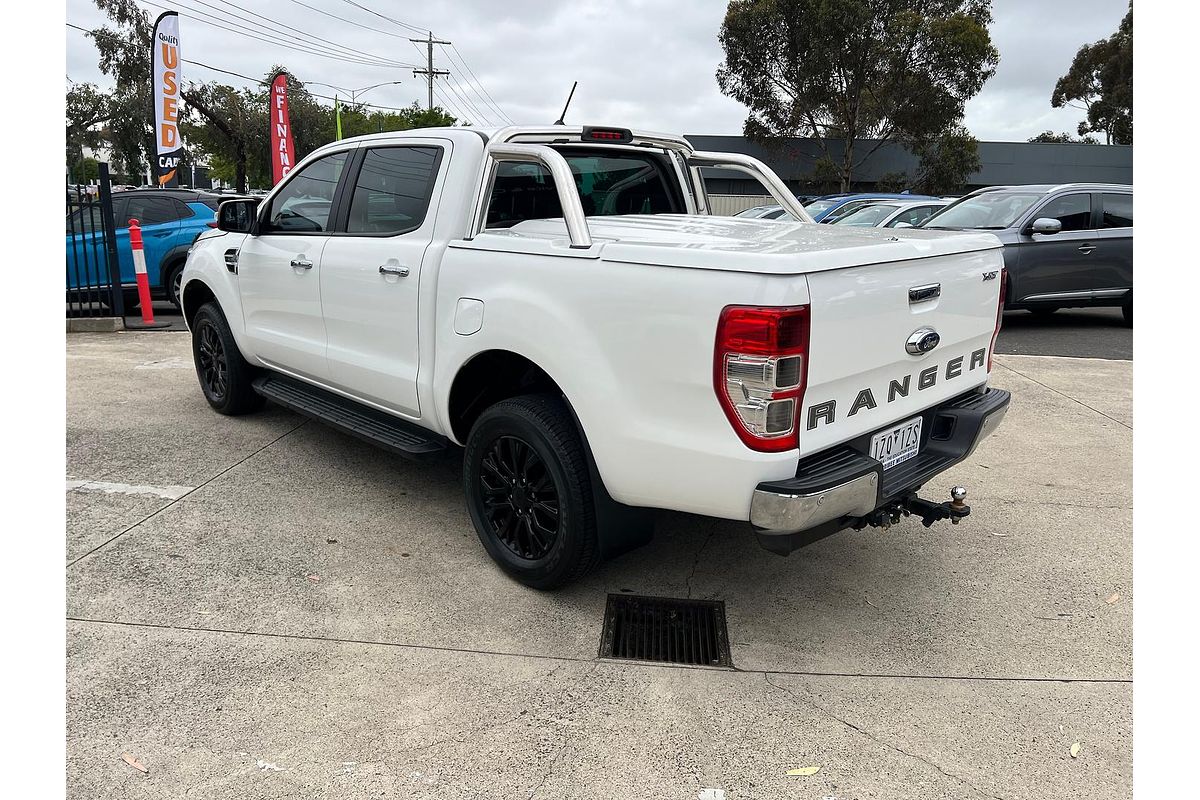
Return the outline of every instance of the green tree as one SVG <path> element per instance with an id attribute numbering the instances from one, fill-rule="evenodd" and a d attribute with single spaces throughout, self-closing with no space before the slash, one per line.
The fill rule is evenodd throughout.
<path id="1" fill-rule="evenodd" d="M 982 168 L 978 152 L 977 140 L 959 123 L 944 131 L 933 140 L 911 143 L 910 148 L 920 159 L 914 190 L 918 193 L 930 195 L 943 195 L 962 189 L 970 175 Z"/>
<path id="2" fill-rule="evenodd" d="M 1099 143 L 1093 136 L 1088 135 L 1077 138 L 1066 132 L 1062 132 L 1056 133 L 1050 130 L 1048 130 L 1028 139 L 1029 143 L 1074 143 L 1097 144 Z"/>
<path id="3" fill-rule="evenodd" d="M 842 190 L 849 189 L 856 169 L 887 141 L 941 150 L 933 144 L 960 122 L 966 101 L 979 92 L 999 61 L 986 26 L 991 22 L 990 0 L 732 0 L 718 36 L 726 56 L 716 75 L 722 92 L 747 106 L 750 112 L 743 129 L 749 138 L 780 148 L 788 137 L 812 137 L 817 141 L 823 157 L 837 166 Z M 863 139 L 877 140 L 863 147 Z"/>
<path id="4" fill-rule="evenodd" d="M 1133 141 L 1133 36 L 1132 1 L 1116 32 L 1109 37 L 1078 49 L 1067 73 L 1057 80 L 1050 102 L 1054 108 L 1071 107 L 1086 111 L 1087 119 L 1078 126 L 1079 136 L 1091 133 L 1103 134 L 1105 143 L 1131 145 Z"/>
<path id="5" fill-rule="evenodd" d="M 66 94 L 66 164 L 78 164 L 83 158 L 83 147 L 95 148 L 100 145 L 104 134 L 95 127 L 110 120 L 111 97 L 91 83 L 78 83 L 71 85 Z"/>

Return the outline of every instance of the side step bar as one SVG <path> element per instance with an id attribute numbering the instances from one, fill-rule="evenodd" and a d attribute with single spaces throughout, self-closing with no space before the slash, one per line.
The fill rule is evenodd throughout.
<path id="1" fill-rule="evenodd" d="M 338 430 L 402 456 L 417 458 L 445 450 L 449 443 L 446 438 L 406 421 L 303 382 L 276 374 L 266 374 L 252 382 L 256 392 L 279 405 L 328 425 Z"/>

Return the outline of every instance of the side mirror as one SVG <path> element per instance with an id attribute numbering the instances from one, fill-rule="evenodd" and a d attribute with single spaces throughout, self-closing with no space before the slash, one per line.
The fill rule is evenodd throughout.
<path id="1" fill-rule="evenodd" d="M 1060 233 L 1062 229 L 1062 225 L 1059 220 L 1052 218 L 1036 218 L 1030 227 L 1031 233 L 1050 235 Z"/>
<path id="2" fill-rule="evenodd" d="M 240 199 L 224 201 L 219 204 L 217 215 L 217 228 L 223 232 L 244 233 L 251 233 L 259 201 L 253 200 Z"/>
<path id="3" fill-rule="evenodd" d="M 905 222 L 900 222 L 893 226 L 895 228 L 912 228 L 914 227 L 911 223 Z"/>

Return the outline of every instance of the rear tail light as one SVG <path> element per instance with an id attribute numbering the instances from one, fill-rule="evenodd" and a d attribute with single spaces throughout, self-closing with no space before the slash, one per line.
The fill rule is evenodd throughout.
<path id="1" fill-rule="evenodd" d="M 1000 275 L 999 296 L 995 326 L 988 354 L 988 358 L 987 369 L 989 373 L 992 371 L 993 357 L 998 336 L 1001 329 L 1006 296 L 1007 270 L 1002 267 Z"/>
<path id="2" fill-rule="evenodd" d="M 767 452 L 785 451 L 798 446 L 797 417 L 803 398 L 806 383 L 809 339 L 809 306 L 767 307 L 729 306 L 722 311 L 718 324 L 714 357 L 714 387 L 722 408 L 739 437 L 751 449 Z"/>

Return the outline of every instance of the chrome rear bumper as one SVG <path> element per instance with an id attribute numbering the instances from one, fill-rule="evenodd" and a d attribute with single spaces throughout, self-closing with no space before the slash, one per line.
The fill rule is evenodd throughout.
<path id="1" fill-rule="evenodd" d="M 917 490 L 922 484 L 967 457 L 999 425 L 1009 407 L 1010 393 L 990 388 L 982 392 L 968 393 L 924 412 L 924 439 L 918 456 L 885 472 L 881 463 L 866 454 L 871 434 L 844 445 L 802 460 L 794 478 L 758 484 L 753 494 L 749 518 L 763 547 L 784 554 L 850 526 L 896 498 Z"/>

